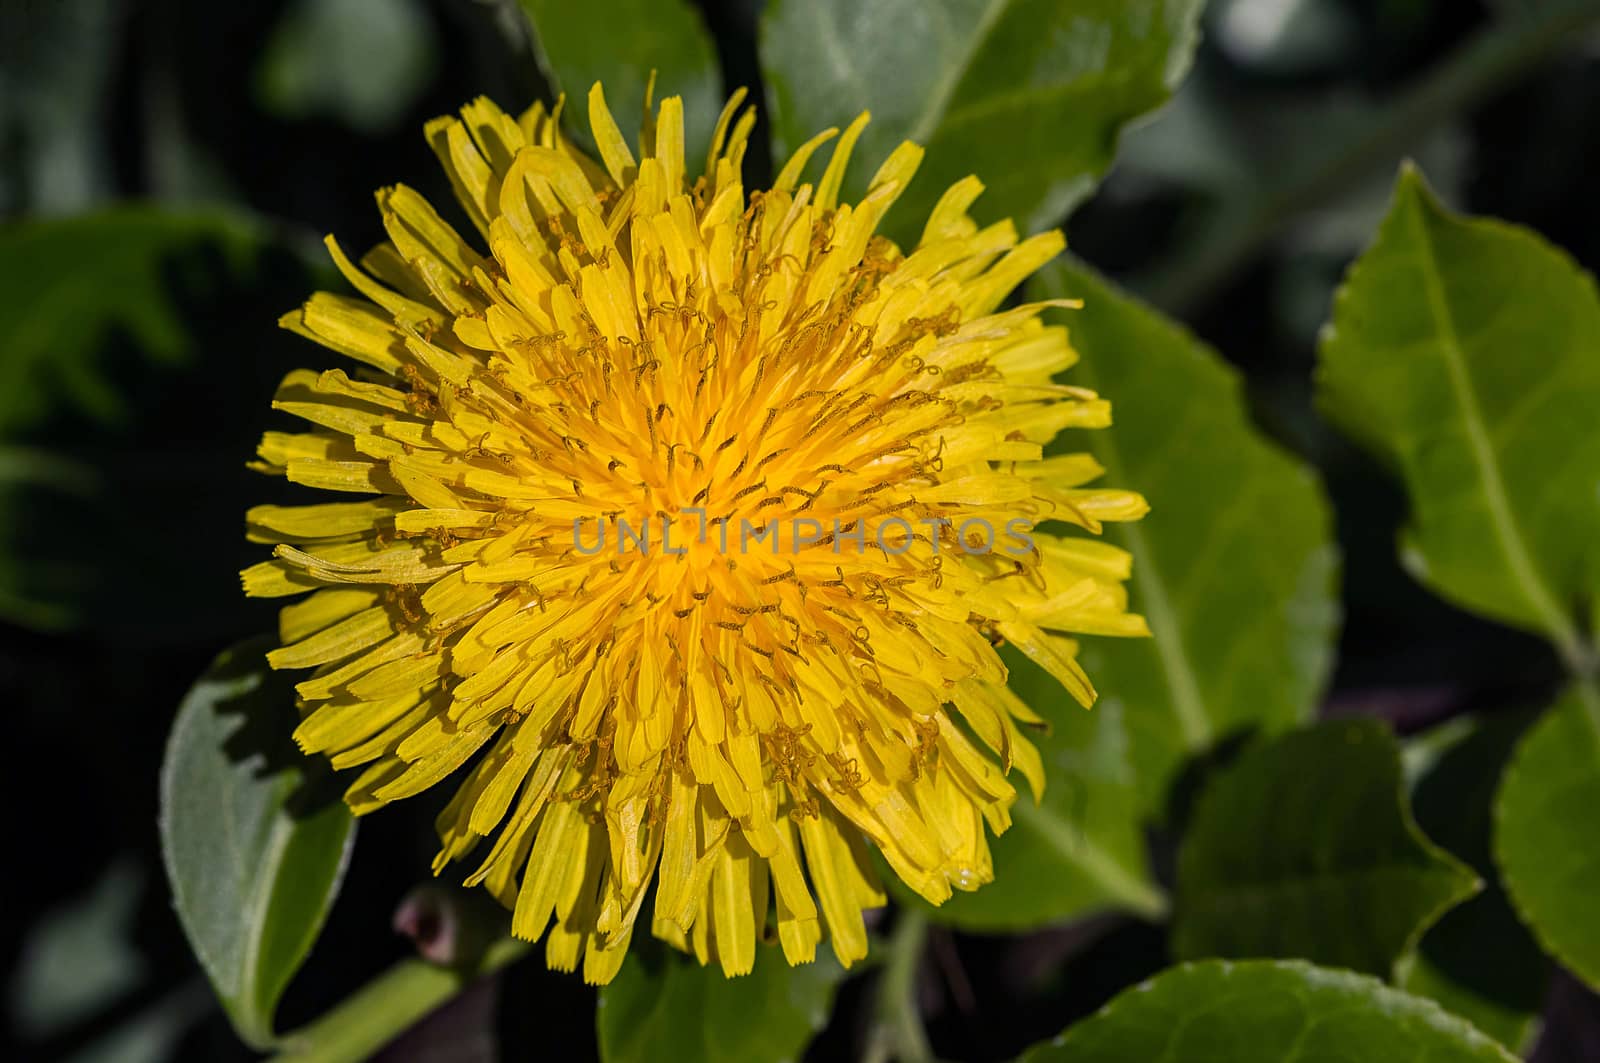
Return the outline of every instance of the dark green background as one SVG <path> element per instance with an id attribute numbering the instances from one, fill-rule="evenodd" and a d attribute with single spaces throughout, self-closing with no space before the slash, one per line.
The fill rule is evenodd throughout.
<path id="1" fill-rule="evenodd" d="M 0 6 L 0 209 L 10 230 L 0 273 L 0 308 L 43 269 L 84 273 L 80 304 L 56 310 L 47 334 L 0 349 L 4 586 L 32 593 L 0 629 L 0 678 L 8 711 L 3 801 L 10 865 L 3 935 L 10 1058 L 87 1061 L 118 1036 L 157 1046 L 154 1057 L 210 1061 L 247 1058 L 211 999 L 172 912 L 156 846 L 156 769 L 173 711 L 193 678 L 224 645 L 271 626 L 272 609 L 238 598 L 235 571 L 259 552 L 243 542 L 243 510 L 274 486 L 244 471 L 280 373 L 321 356 L 273 324 L 326 274 L 317 240 L 325 231 L 358 248 L 380 237 L 371 191 L 400 179 L 445 202 L 449 191 L 421 137 L 422 122 L 484 92 L 513 109 L 545 91 L 516 5 L 462 0 L 201 3 L 196 0 L 5 0 Z M 1546 701 L 1560 673 L 1546 646 L 1451 610 L 1400 573 L 1392 543 L 1405 504 L 1397 487 L 1310 412 L 1310 366 L 1333 286 L 1376 225 L 1400 154 L 1416 156 L 1448 202 L 1534 227 L 1592 270 L 1600 265 L 1598 50 L 1577 42 L 1512 70 L 1472 105 L 1450 109 L 1363 158 L 1363 137 L 1412 81 L 1445 62 L 1516 0 L 1309 0 L 1277 40 L 1256 41 L 1221 2 L 1178 101 L 1127 141 L 1114 173 L 1066 227 L 1074 252 L 1182 319 L 1244 370 L 1259 425 L 1321 470 L 1334 503 L 1343 558 L 1344 633 L 1329 711 L 1384 716 L 1404 733 L 1467 711 Z M 936 1051 L 946 1058 L 1006 1059 L 1169 962 L 1161 936 L 1135 923 L 1008 937 L 937 935 L 924 1003 Z M 388 926 L 395 905 L 432 856 L 432 795 L 364 822 L 354 862 L 321 942 L 283 1004 L 281 1026 L 308 1020 L 408 949 Z M 595 1052 L 592 992 L 530 961 L 454 1004 L 395 1050 L 394 1059 L 587 1058 Z M 220 208 L 190 234 L 151 236 L 137 212 L 82 228 L 82 247 L 24 240 L 31 219 L 61 218 L 127 202 Z M 727 84 L 762 91 L 754 48 L 759 0 L 702 0 Z M 1600 1007 L 1573 984 L 1557 983 L 1541 1061 L 1600 1059 Z M 859 979 L 842 988 L 835 1016 L 810 1052 L 818 1060 L 855 1055 L 866 999 Z M 1295 182 L 1309 160 L 1346 153 L 1353 163 L 1311 188 Z M 1231 243 L 1285 187 L 1301 191 L 1278 205 L 1265 239 Z M 114 257 L 151 240 L 154 272 L 135 284 Z M 764 132 L 757 132 L 751 183 L 771 175 Z M 37 607 L 61 596 L 77 603 L 70 617 Z M 117 304 L 107 328 L 77 328 Z"/>

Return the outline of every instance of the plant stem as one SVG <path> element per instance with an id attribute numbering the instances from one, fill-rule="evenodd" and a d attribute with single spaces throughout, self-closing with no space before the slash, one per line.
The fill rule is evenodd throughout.
<path id="1" fill-rule="evenodd" d="M 503 967 L 527 953 L 530 943 L 504 937 L 490 945 L 471 968 L 443 967 L 415 958 L 399 962 L 314 1022 L 284 1036 L 276 1061 L 288 1063 L 360 1063 L 411 1025 L 482 977 Z"/>
<path id="2" fill-rule="evenodd" d="M 1573 687 L 1592 728 L 1600 736 L 1600 658 L 1593 647 L 1562 612 L 1554 620 L 1548 632 L 1558 656 L 1573 683 Z"/>
<path id="3" fill-rule="evenodd" d="M 1226 210 L 1199 233 L 1194 254 L 1150 275 L 1141 286 L 1157 304 L 1181 312 L 1198 304 L 1278 236 L 1287 222 L 1330 198 L 1412 147 L 1419 137 L 1444 119 L 1483 100 L 1536 61 L 1570 43 L 1574 35 L 1600 21 L 1600 0 L 1564 0 L 1543 5 L 1519 17 L 1501 19 L 1484 29 L 1390 105 L 1352 142 L 1337 144 L 1289 174 L 1285 182 L 1233 210 Z"/>
<path id="4" fill-rule="evenodd" d="M 905 1063 L 933 1063 L 934 1057 L 923 1026 L 917 999 L 917 978 L 927 942 L 929 928 L 924 914 L 903 906 L 899 911 L 893 933 L 887 944 L 887 959 L 876 990 L 876 1026 L 863 1058 L 871 1063 L 892 1059 Z"/>

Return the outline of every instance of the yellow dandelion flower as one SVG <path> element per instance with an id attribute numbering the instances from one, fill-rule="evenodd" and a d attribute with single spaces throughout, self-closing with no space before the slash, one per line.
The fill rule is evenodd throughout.
<path id="1" fill-rule="evenodd" d="M 595 86 L 588 100 L 598 162 L 561 138 L 559 116 L 538 105 L 515 119 L 482 98 L 425 130 L 479 239 L 469 242 L 408 186 L 377 194 L 388 239 L 354 265 L 330 237 L 332 259 L 361 297 L 318 293 L 282 323 L 361 364 L 355 371 L 291 372 L 273 406 L 312 423 L 311 432 L 265 434 L 256 466 L 297 483 L 366 499 L 250 510 L 249 533 L 276 555 L 242 574 L 252 596 L 310 595 L 283 609 L 273 667 L 307 669 L 298 744 L 358 773 L 346 799 L 361 814 L 465 772 L 437 825 L 443 842 L 434 869 L 481 851 L 471 875 L 512 911 L 516 936 L 547 939 L 547 963 L 602 983 L 615 976 L 648 898 L 650 932 L 734 975 L 751 970 L 758 940 L 775 937 L 789 963 L 808 962 L 825 934 L 846 966 L 868 951 L 862 910 L 884 903 L 867 847 L 931 903 L 993 878 L 986 832 L 1007 829 L 1014 767 L 1039 791 L 1041 758 L 1018 727 L 1043 721 L 1009 691 L 996 644 L 1013 642 L 1087 707 L 1095 695 L 1064 632 L 1144 635 L 1144 621 L 1126 611 L 1127 554 L 1092 539 L 1032 530 L 1047 519 L 1090 530 L 1146 511 L 1138 494 L 1083 487 L 1102 471 L 1089 455 L 1042 456 L 1061 428 L 1107 426 L 1110 407 L 1092 392 L 1051 382 L 1076 359 L 1063 328 L 1041 323 L 1042 303 L 998 309 L 1010 291 L 1063 247 L 1057 232 L 1020 241 L 1010 222 L 980 228 L 966 214 L 982 185 L 970 177 L 945 192 L 909 253 L 873 231 L 916 170 L 923 150 L 906 142 L 883 163 L 859 204 L 838 201 L 846 163 L 866 115 L 846 129 L 816 185 L 801 176 L 832 129 L 801 146 L 768 191 L 745 193 L 739 174 L 755 115 L 737 94 L 721 115 L 703 177 L 687 176 L 680 100 L 649 105 L 636 159 Z"/>

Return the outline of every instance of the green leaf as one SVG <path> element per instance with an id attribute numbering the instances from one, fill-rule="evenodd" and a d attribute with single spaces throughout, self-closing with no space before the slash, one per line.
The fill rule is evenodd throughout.
<path id="1" fill-rule="evenodd" d="M 587 99 L 592 84 L 602 81 L 609 107 L 629 141 L 642 122 L 645 91 L 652 71 L 656 74 L 655 100 L 675 95 L 683 97 L 686 153 L 690 177 L 699 172 L 698 163 L 706 154 L 716 119 L 724 103 L 721 78 L 713 46 L 697 11 L 685 0 L 519 0 L 533 25 L 540 65 L 553 90 L 567 94 L 567 129 L 588 149 L 594 148 L 588 121 Z"/>
<path id="2" fill-rule="evenodd" d="M 1114 156 L 1121 127 L 1164 102 L 1189 65 L 1202 0 L 1163 0 L 1134 4 L 1119 0 L 879 0 L 773 0 L 761 16 L 760 49 L 779 159 L 826 126 L 845 126 L 865 109 L 874 114 L 856 149 L 862 162 L 852 167 L 844 190 L 859 197 L 878 164 L 904 139 L 928 148 L 923 167 L 889 217 L 886 231 L 903 242 L 914 238 L 943 190 L 978 167 L 988 189 L 976 208 L 981 221 L 1012 217 L 1028 232 L 1056 224 L 1089 193 Z"/>
<path id="3" fill-rule="evenodd" d="M 1295 956 L 1387 977 L 1395 962 L 1444 911 L 1476 892 L 1478 884 L 1469 870 L 1422 835 L 1412 817 L 1403 789 L 1399 745 L 1384 725 L 1373 719 L 1331 721 L 1252 747 L 1212 783 L 1198 804 L 1180 853 L 1172 948 L 1177 958 Z"/>
<path id="4" fill-rule="evenodd" d="M 1485 1035 L 1430 1001 L 1405 994 L 1367 976 L 1290 961 L 1212 962 L 1181 965 L 1121 994 L 1097 1014 L 1075 1025 L 1048 1044 L 1037 1045 L 1021 1058 L 1028 1063 L 1146 1063 L 1163 1060 L 1197 1063 L 1352 1063 L 1357 1060 L 1390 1063 L 1513 1063 L 1515 1058 Z"/>
<path id="5" fill-rule="evenodd" d="M 339 800 L 317 802 L 309 771 L 316 767 L 287 742 L 295 716 L 292 684 L 266 669 L 264 639 L 226 650 L 197 682 L 179 708 L 162 766 L 160 827 L 164 859 L 181 925 L 242 1039 L 259 1048 L 273 1043 L 273 1014 L 277 1001 L 312 946 L 339 887 L 354 839 L 354 820 Z"/>
<path id="6" fill-rule="evenodd" d="M 799 1060 L 812 1037 L 826 1024 L 835 990 L 844 972 L 825 949 L 814 963 L 790 967 L 776 949 L 760 949 L 753 971 L 747 975 L 728 979 L 716 965 L 704 966 L 671 949 L 651 944 L 633 948 L 614 981 L 599 991 L 596 1019 L 601 1059 L 606 1063 L 658 1063 L 669 1060 L 717 1063 Z"/>
<path id="7" fill-rule="evenodd" d="M 1600 878 L 1600 754 L 1600 691 L 1586 682 L 1574 688 L 1546 714 L 1520 744 L 1502 782 L 1495 806 L 1494 852 L 1513 904 L 1546 950 L 1592 988 L 1600 989 L 1600 910 L 1594 904 Z"/>
<path id="8" fill-rule="evenodd" d="M 338 117 L 362 132 L 377 134 L 393 129 L 424 90 L 437 62 L 433 29 L 418 0 L 298 0 L 286 10 L 271 37 L 256 73 L 257 92 L 270 110 L 277 115 L 298 119 L 324 114 Z"/>
<path id="9" fill-rule="evenodd" d="M 1528 713 L 1499 712 L 1477 718 L 1461 718 L 1407 743 L 1408 764 L 1420 748 L 1427 760 L 1411 785 L 1412 801 L 1418 825 L 1436 842 L 1468 863 L 1487 884 L 1483 892 L 1449 911 L 1425 933 L 1415 951 L 1400 962 L 1398 984 L 1409 992 L 1431 997 L 1516 1051 L 1531 1047 L 1546 994 L 1549 965 L 1508 904 L 1490 854 L 1491 810 L 1496 789 L 1516 741 L 1528 725 Z"/>
<path id="10" fill-rule="evenodd" d="M 0 141 L 6 145 L 4 166 L 0 166 L 0 211 L 12 217 L 26 213 L 61 214 L 82 210 L 111 194 L 118 180 L 112 157 L 113 123 L 105 121 L 105 108 L 118 76 L 118 56 L 126 46 L 131 21 L 121 0 L 57 0 L 51 3 L 11 3 L 0 5 L 0 39 L 3 43 L 4 92 L 0 94 Z"/>
<path id="11" fill-rule="evenodd" d="M 181 365 L 194 356 L 163 262 L 171 255 L 201 242 L 218 247 L 225 270 L 246 269 L 257 233 L 248 222 L 227 213 L 178 213 L 143 207 L 131 207 L 66 219 L 26 222 L 0 230 L 0 262 L 4 262 L 4 284 L 0 284 L 0 344 L 8 354 L 0 364 L 0 435 L 10 439 L 40 427 L 47 417 L 61 413 L 77 414 L 100 424 L 125 424 L 131 420 L 138 396 L 118 390 L 97 361 L 108 335 L 125 334 L 146 358 L 161 365 Z"/>
<path id="12" fill-rule="evenodd" d="M 1327 504 L 1312 471 L 1262 437 L 1251 424 L 1237 375 L 1211 350 L 1173 322 L 1106 283 L 1080 264 L 1070 261 L 1046 271 L 1029 297 L 1081 297 L 1085 305 L 1065 318 L 1083 362 L 1064 373 L 1062 381 L 1095 389 L 1111 401 L 1116 423 L 1110 429 L 1070 434 L 1057 444 L 1092 451 L 1107 470 L 1104 484 L 1143 492 L 1152 510 L 1141 522 L 1107 527 L 1106 538 L 1133 553 L 1132 607 L 1147 616 L 1154 639 L 1084 638 L 1081 659 L 1103 697 L 1094 711 L 1122 711 L 1143 809 L 1163 811 L 1186 762 L 1248 732 L 1283 730 L 1309 718 L 1328 674 L 1337 624 L 1333 585 L 1337 564 Z"/>
<path id="13" fill-rule="evenodd" d="M 217 210 L 181 212 L 148 207 L 124 207 L 66 219 L 24 222 L 0 231 L 0 444 L 0 582 L 0 617 L 47 631 L 87 629 L 144 643 L 160 637 L 233 637 L 247 628 L 234 571 L 254 560 L 242 534 L 242 511 L 272 485 L 243 467 L 267 421 L 273 386 L 304 354 L 297 339 L 272 327 L 272 318 L 304 295 L 312 283 L 303 262 L 253 218 Z"/>
<path id="14" fill-rule="evenodd" d="M 1572 616 L 1576 601 L 1600 588 L 1600 434 L 1592 430 L 1600 399 L 1600 302 L 1593 282 L 1565 255 L 1530 232 L 1495 221 L 1464 219 L 1441 208 L 1414 167 L 1401 171 L 1390 210 L 1373 245 L 1350 270 L 1321 345 L 1320 404 L 1334 423 L 1399 471 L 1411 497 L 1411 522 L 1403 537 L 1404 561 L 1421 582 L 1458 606 L 1552 637 L 1570 661 L 1584 657 Z"/>
<path id="15" fill-rule="evenodd" d="M 180 1056 L 187 1037 L 194 1036 L 193 1029 L 213 1015 L 215 1010 L 210 994 L 202 983 L 188 982 L 169 992 L 105 1033 L 96 1035 L 90 1043 L 66 1058 L 65 1063 L 167 1063 Z"/>
<path id="16" fill-rule="evenodd" d="M 62 1032 L 129 994 L 149 977 L 148 962 L 133 942 L 143 878 L 140 867 L 125 859 L 117 859 L 101 875 L 90 892 L 47 909 L 27 928 L 8 996 L 8 1012 L 17 1030 L 30 1041 Z"/>
<path id="17" fill-rule="evenodd" d="M 1119 910 L 1151 918 L 1165 914 L 1167 898 L 1150 877 L 1121 704 L 1108 700 L 1087 713 L 1064 693 L 1058 682 L 1009 646 L 1004 652 L 1013 690 L 1052 723 L 1050 733 L 1032 737 L 1043 758 L 1048 783 L 1041 802 L 1036 805 L 1026 783 L 1012 773 L 1020 793 L 1011 811 L 1013 824 L 1005 834 L 991 840 L 995 879 L 974 892 L 958 892 L 936 909 L 906 890 L 897 889 L 897 898 L 924 907 L 929 920 L 970 930 L 1018 931 L 1103 910 Z"/>

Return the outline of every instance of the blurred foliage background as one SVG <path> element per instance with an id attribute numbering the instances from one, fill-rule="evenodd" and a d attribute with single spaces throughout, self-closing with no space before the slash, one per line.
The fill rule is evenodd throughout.
<path id="1" fill-rule="evenodd" d="M 11 859 L 3 939 L 9 1058 L 76 1061 L 247 1058 L 199 972 L 172 911 L 156 838 L 156 771 L 175 704 L 221 646 L 272 627 L 272 608 L 241 598 L 234 573 L 261 553 L 243 541 L 243 511 L 273 486 L 245 471 L 277 380 L 291 367 L 327 361 L 273 322 L 329 276 L 320 234 L 363 248 L 381 237 L 371 190 L 403 180 L 443 203 L 450 193 L 421 137 L 422 122 L 482 93 L 515 108 L 547 92 L 539 47 L 586 55 L 606 42 L 582 38 L 536 41 L 521 8 L 503 0 L 141 0 L 6 0 L 0 7 L 0 385 L 0 675 L 10 712 L 5 792 Z M 1320 471 L 1333 503 L 1342 562 L 1343 633 L 1325 713 L 1383 717 L 1405 734 L 1471 711 L 1546 700 L 1560 669 L 1548 646 L 1446 606 L 1401 572 L 1392 543 L 1406 506 L 1401 490 L 1311 411 L 1311 369 L 1334 287 L 1382 218 L 1400 158 L 1417 158 L 1446 202 L 1534 227 L 1592 271 L 1599 265 L 1600 35 L 1540 20 L 1541 0 L 1214 0 L 1188 77 L 1170 104 L 1124 136 L 1111 175 L 1065 224 L 1078 257 L 1182 320 L 1242 370 L 1256 424 Z M 1144 924 L 1112 918 L 1029 934 L 934 934 L 930 969 L 916 985 L 936 1049 L 946 1058 L 1007 1058 L 1168 963 L 1164 939 Z M 280 1010 L 281 1026 L 307 1021 L 413 947 L 390 921 L 434 851 L 426 799 L 368 820 L 328 927 Z M 594 993 L 531 962 L 511 967 L 415 1029 L 383 1058 L 452 1060 L 595 1055 Z M 758 54 L 761 0 L 699 0 L 724 84 L 767 95 Z M 1559 978 L 1548 997 L 1541 1063 L 1600 1058 L 1600 1005 L 1575 982 Z M 874 1016 L 860 978 L 847 983 L 809 1058 L 852 1056 Z M 752 187 L 772 172 L 764 146 L 754 151 Z M 1447 802 L 1429 829 L 1441 841 L 1453 818 Z"/>

